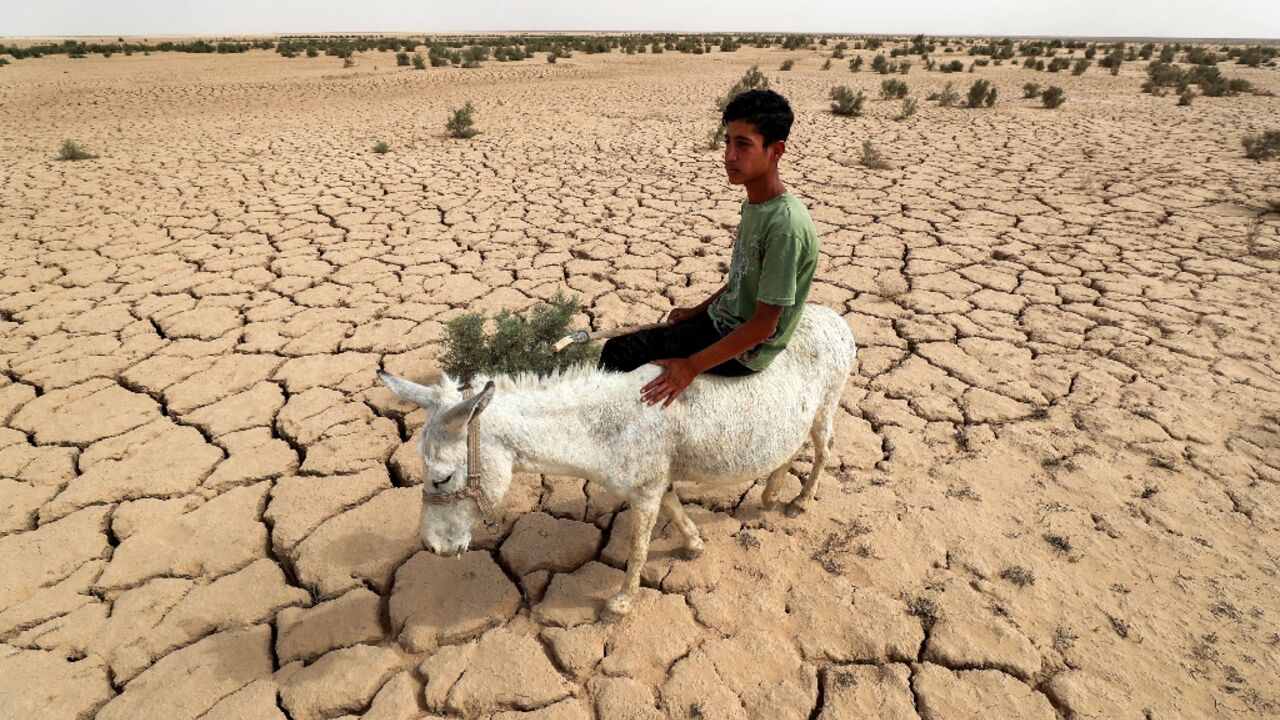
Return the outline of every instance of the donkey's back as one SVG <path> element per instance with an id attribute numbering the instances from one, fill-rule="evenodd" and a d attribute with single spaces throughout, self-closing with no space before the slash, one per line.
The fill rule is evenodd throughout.
<path id="1" fill-rule="evenodd" d="M 854 363 L 856 348 L 852 334 L 844 320 L 833 309 L 811 304 L 806 305 L 788 347 L 762 372 L 743 377 L 699 376 L 664 416 L 670 433 L 672 474 L 676 479 L 721 482 L 737 482 L 758 477 L 788 465 L 809 437 L 817 444 L 829 445 L 835 410 Z"/>

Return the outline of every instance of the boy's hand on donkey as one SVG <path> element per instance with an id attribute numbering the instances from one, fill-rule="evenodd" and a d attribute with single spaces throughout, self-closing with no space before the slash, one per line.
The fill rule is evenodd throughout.
<path id="1" fill-rule="evenodd" d="M 664 372 L 641 389 L 642 401 L 649 405 L 653 405 L 661 402 L 663 409 L 667 408 L 673 401 L 683 393 L 698 374 L 688 359 L 678 358 L 676 359 L 658 359 L 651 362 L 664 368 Z"/>

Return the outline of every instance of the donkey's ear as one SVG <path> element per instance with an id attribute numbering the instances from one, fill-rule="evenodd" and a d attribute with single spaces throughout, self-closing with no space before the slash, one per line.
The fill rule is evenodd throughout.
<path id="1" fill-rule="evenodd" d="M 442 429 L 449 432 L 460 433 L 467 423 L 487 406 L 494 393 L 494 381 L 489 381 L 481 392 L 456 404 L 444 411 L 439 417 L 438 426 Z"/>
<path id="2" fill-rule="evenodd" d="M 429 386 L 419 384 L 390 374 L 382 370 L 377 370 L 377 376 L 380 381 L 397 396 L 401 398 L 417 404 L 429 409 L 434 409 L 440 405 L 444 397 L 445 390 L 443 383 Z"/>

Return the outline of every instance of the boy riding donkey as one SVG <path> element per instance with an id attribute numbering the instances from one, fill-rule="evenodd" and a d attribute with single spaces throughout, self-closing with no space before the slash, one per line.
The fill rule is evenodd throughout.
<path id="1" fill-rule="evenodd" d="M 666 326 L 609 339 L 603 347 L 598 367 L 627 373 L 649 362 L 664 367 L 664 372 L 641 389 L 642 400 L 667 407 L 702 373 L 726 376 L 741 376 L 763 371 L 787 345 L 797 325 L 809 293 L 818 258 L 817 232 L 806 208 L 782 183 L 777 170 L 794 117 L 787 100 L 773 90 L 752 90 L 739 94 L 724 109 L 722 119 L 725 129 L 724 165 L 730 184 L 745 186 L 747 198 L 743 203 L 726 284 L 695 308 L 675 308 L 669 313 Z"/>

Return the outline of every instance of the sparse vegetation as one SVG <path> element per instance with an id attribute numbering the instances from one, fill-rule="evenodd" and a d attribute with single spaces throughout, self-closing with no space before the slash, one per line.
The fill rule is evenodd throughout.
<path id="1" fill-rule="evenodd" d="M 838 86 L 832 88 L 830 92 L 831 106 L 831 113 L 842 116 L 856 117 L 861 115 L 865 97 L 861 90 L 855 95 L 851 89 L 846 86 Z"/>
<path id="2" fill-rule="evenodd" d="M 1245 157 L 1259 161 L 1270 160 L 1280 156 L 1280 130 L 1269 130 L 1259 134 L 1250 134 L 1243 137 L 1242 141 L 1245 151 Z"/>
<path id="3" fill-rule="evenodd" d="M 343 58 L 343 69 L 351 68 L 355 67 L 355 59 L 351 56 L 347 56 Z"/>
<path id="4" fill-rule="evenodd" d="M 390 151 L 390 147 L 388 143 L 384 141 L 378 141 L 373 148 L 373 152 L 379 154 L 385 154 Z"/>
<path id="5" fill-rule="evenodd" d="M 494 333 L 485 332 L 485 316 L 479 312 L 467 312 L 447 322 L 446 350 L 440 366 L 444 371 L 461 382 L 469 382 L 477 373 L 494 374 L 528 372 L 545 375 L 580 364 L 594 363 L 599 354 L 599 347 L 591 343 L 573 344 L 556 354 L 550 346 L 566 334 L 569 323 L 582 309 L 578 299 L 557 294 L 551 301 L 540 303 L 529 312 L 528 317 L 505 310 L 494 316 Z"/>
<path id="6" fill-rule="evenodd" d="M 901 109 L 898 116 L 895 117 L 896 120 L 903 120 L 915 114 L 918 108 L 918 101 L 914 98 L 904 98 Z"/>
<path id="7" fill-rule="evenodd" d="M 418 70 L 424 70 L 426 67 L 426 58 L 420 53 L 415 52 L 411 59 L 412 66 Z"/>
<path id="8" fill-rule="evenodd" d="M 60 147 L 59 156 L 59 160 L 66 161 L 74 161 L 97 158 L 98 156 L 89 152 L 81 147 L 71 140 L 67 138 Z"/>
<path id="9" fill-rule="evenodd" d="M 965 68 L 963 62 L 958 59 L 954 59 L 938 66 L 939 70 L 943 73 L 947 73 L 962 72 Z"/>
<path id="10" fill-rule="evenodd" d="M 869 169 L 887 169 L 892 166 L 883 156 L 881 152 L 876 148 L 870 140 L 864 140 L 862 143 L 862 156 L 860 160 L 860 164 Z"/>
<path id="11" fill-rule="evenodd" d="M 473 137 L 479 132 L 474 126 L 474 107 L 469 100 L 462 108 L 454 110 L 452 117 L 446 122 L 446 127 L 451 137 L 461 139 Z"/>
<path id="12" fill-rule="evenodd" d="M 831 58 L 827 58 L 823 64 L 820 69 L 824 71 L 831 69 Z"/>
<path id="13" fill-rule="evenodd" d="M 989 107 L 993 106 L 996 100 L 997 90 L 988 80 L 980 79 L 973 83 L 968 92 L 966 106 L 970 108 L 975 108 L 984 106 Z"/>
<path id="14" fill-rule="evenodd" d="M 1044 107 L 1051 109 L 1057 108 L 1065 102 L 1065 94 L 1061 87 L 1055 86 L 1051 86 L 1043 91 L 1041 98 Z"/>
<path id="15" fill-rule="evenodd" d="M 1051 533 L 1047 533 L 1043 535 L 1043 539 L 1056 550 L 1063 553 L 1068 553 L 1073 549 L 1069 539 L 1064 536 Z"/>
<path id="16" fill-rule="evenodd" d="M 889 79 L 881 82 L 881 98 L 886 100 L 891 99 L 900 99 L 905 97 L 908 92 L 908 85 L 903 81 L 895 79 Z"/>
<path id="17" fill-rule="evenodd" d="M 717 99 L 717 107 L 720 112 L 738 95 L 749 90 L 769 88 L 769 79 L 761 72 L 758 67 L 753 65 L 728 91 L 725 95 Z"/>
<path id="18" fill-rule="evenodd" d="M 1072 74 L 1078 76 L 1083 74 L 1092 64 L 1090 60 L 1082 58 L 1080 58 L 1075 63 L 1072 69 Z"/>
<path id="19" fill-rule="evenodd" d="M 790 71 L 794 67 L 795 61 L 792 59 L 788 59 L 783 62 L 779 68 L 780 71 Z"/>
<path id="20" fill-rule="evenodd" d="M 403 51 L 396 53 L 395 57 L 397 66 L 404 67 L 410 66 L 411 62 L 409 54 Z"/>
<path id="21" fill-rule="evenodd" d="M 937 100 L 940 107 L 950 107 L 955 105 L 959 100 L 958 92 L 955 91 L 951 82 L 946 82 L 937 97 Z"/>
<path id="22" fill-rule="evenodd" d="M 863 64 L 863 59 L 860 55 L 856 55 L 850 60 L 849 65 L 849 70 L 852 72 L 859 72 Z"/>
<path id="23" fill-rule="evenodd" d="M 1033 99 L 1039 97 L 1041 92 L 1039 83 L 1029 82 L 1023 84 L 1023 99 Z"/>
<path id="24" fill-rule="evenodd" d="M 1179 96 L 1178 106 L 1190 106 L 1196 95 L 1189 87 L 1182 91 L 1182 92 Z"/>
<path id="25" fill-rule="evenodd" d="M 1029 570 L 1020 566 L 1013 566 L 1000 571 L 999 577 L 1020 587 L 1026 587 L 1035 583 L 1035 575 Z"/>

